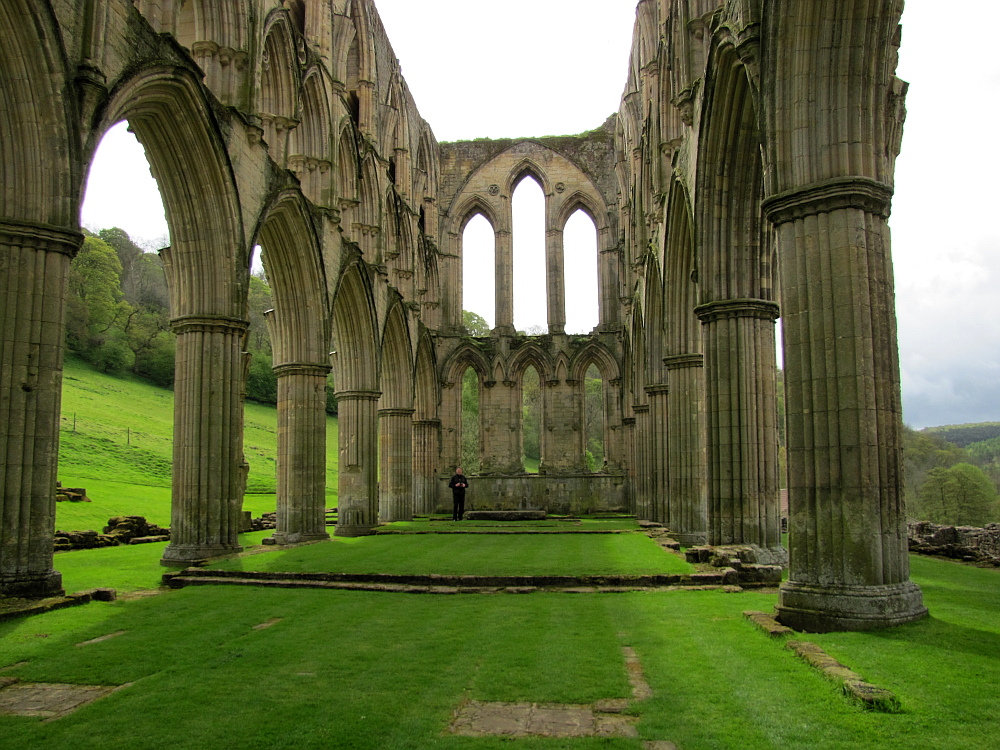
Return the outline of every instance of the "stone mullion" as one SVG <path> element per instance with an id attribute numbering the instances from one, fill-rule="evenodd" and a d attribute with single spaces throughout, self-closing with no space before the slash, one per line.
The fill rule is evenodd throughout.
<path id="1" fill-rule="evenodd" d="M 845 178 L 773 197 L 765 205 L 778 233 L 781 261 L 788 457 L 790 566 L 788 581 L 782 585 L 778 610 L 782 622 L 809 630 L 870 629 L 915 620 L 926 613 L 919 588 L 909 580 L 905 511 L 902 496 L 901 416 L 893 284 L 887 225 L 890 190 L 870 180 Z"/>
<path id="2" fill-rule="evenodd" d="M 546 264 L 547 318 L 548 334 L 565 334 L 566 313 L 565 306 L 564 235 L 562 230 L 548 229 L 546 233 Z M 549 204 L 551 200 L 547 198 L 545 203 Z"/>
<path id="3" fill-rule="evenodd" d="M 378 448 L 377 403 L 382 393 L 375 391 L 347 391 L 337 393 L 339 430 L 339 481 L 338 522 L 335 532 L 336 536 L 352 537 L 370 535 L 378 522 Z"/>
<path id="4" fill-rule="evenodd" d="M 480 409 L 481 441 L 481 473 L 519 473 L 523 470 L 520 452 L 520 406 L 517 402 L 518 390 L 514 381 L 498 383 L 494 381 L 485 381 Z"/>
<path id="5" fill-rule="evenodd" d="M 778 315 L 778 305 L 764 300 L 728 300 L 700 306 L 697 311 L 704 325 L 705 359 L 707 388 L 708 542 L 712 544 L 751 544 L 766 548 L 780 549 L 780 526 L 778 498 L 774 322 Z"/>
<path id="6" fill-rule="evenodd" d="M 648 396 L 649 410 L 650 492 L 651 498 L 652 520 L 665 524 L 673 528 L 669 512 L 668 491 L 668 467 L 667 462 L 669 447 L 668 429 L 669 417 L 668 388 L 667 384 L 655 384 L 644 387 Z"/>
<path id="7" fill-rule="evenodd" d="M 668 373 L 670 419 L 668 423 L 667 491 L 670 525 L 673 536 L 683 544 L 705 544 L 707 532 L 705 426 L 703 396 L 704 372 L 704 357 L 700 354 L 671 356 L 663 359 Z"/>
<path id="8" fill-rule="evenodd" d="M 55 503 L 68 270 L 83 238 L 79 234 L 48 226 L 0 222 L 0 596 L 41 597 L 62 594 L 61 575 L 53 569 L 52 537 L 55 521 Z"/>
<path id="9" fill-rule="evenodd" d="M 391 408 L 378 410 L 381 478 L 380 482 L 379 515 L 381 521 L 407 521 L 412 520 L 414 508 L 413 491 L 413 409 L 397 409 Z"/>
<path id="10" fill-rule="evenodd" d="M 244 358 L 242 342 L 247 326 L 246 321 L 212 316 L 189 316 L 171 321 L 176 337 L 176 357 L 171 540 L 161 560 L 166 565 L 179 564 L 238 551 L 239 518 L 245 486 L 245 466 L 242 447 L 242 404 L 244 381 Z"/>
<path id="11" fill-rule="evenodd" d="M 413 443 L 414 451 L 413 470 L 414 514 L 430 514 L 437 508 L 437 479 L 441 424 L 440 420 L 432 419 L 428 420 L 413 420 Z"/>
<path id="12" fill-rule="evenodd" d="M 652 512 L 651 501 L 652 479 L 650 471 L 650 417 L 648 404 L 635 404 L 632 409 L 635 415 L 634 444 L 635 487 L 636 491 L 635 512 L 638 519 L 651 520 Z"/>
<path id="13" fill-rule="evenodd" d="M 611 229 L 606 227 L 598 231 L 600 245 L 598 255 L 599 295 L 600 330 L 612 330 L 619 325 L 620 318 L 619 309 L 620 305 L 619 274 L 620 250 L 616 245 L 608 246 L 613 240 Z"/>
<path id="14" fill-rule="evenodd" d="M 513 292 L 513 241 L 512 232 L 507 227 L 511 226 L 512 218 L 507 215 L 505 227 L 495 230 L 495 327 L 499 332 L 513 335 L 514 331 L 513 318 L 514 311 Z M 505 205 L 508 213 L 512 210 L 508 201 Z"/>
<path id="15" fill-rule="evenodd" d="M 325 528 L 326 482 L 326 385 L 329 366 L 306 364 L 283 364 L 274 368 L 277 377 L 278 397 L 277 521 L 274 539 L 279 543 L 293 543 L 330 537 Z"/>

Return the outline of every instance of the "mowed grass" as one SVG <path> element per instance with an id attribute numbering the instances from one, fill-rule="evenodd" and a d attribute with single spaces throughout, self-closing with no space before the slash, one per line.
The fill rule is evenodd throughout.
<path id="1" fill-rule="evenodd" d="M 633 575 L 689 573 L 695 569 L 681 557 L 665 551 L 642 533 L 608 535 L 539 534 L 535 535 L 384 535 L 351 539 L 335 537 L 330 540 L 287 550 L 280 550 L 220 561 L 208 567 L 225 570 L 375 574 L 508 575 Z"/>
<path id="2" fill-rule="evenodd" d="M 173 419 L 173 393 L 130 376 L 117 377 L 101 373 L 77 357 L 67 355 L 64 373 L 60 430 L 59 478 L 65 487 L 85 487 L 93 503 L 58 503 L 56 527 L 62 530 L 99 529 L 113 515 L 141 515 L 158 524 L 169 525 Z M 255 515 L 274 510 L 275 464 L 277 449 L 277 413 L 274 407 L 248 402 L 244 406 L 245 432 L 243 450 L 250 467 L 244 508 Z M 327 419 L 327 507 L 337 505 L 337 419 Z"/>
<path id="3" fill-rule="evenodd" d="M 744 609 L 768 610 L 777 602 L 774 593 L 699 591 L 614 594 L 562 594 L 433 596 L 361 592 L 194 587 L 150 598 L 64 610 L 0 626 L 0 666 L 28 662 L 4 673 L 24 680 L 131 685 L 48 725 L 32 718 L 0 717 L 0 734 L 11 747 L 141 748 L 506 748 L 642 748 L 643 741 L 670 740 L 685 750 L 739 750 L 875 748 L 883 750 L 942 747 L 977 750 L 997 747 L 993 721 L 1000 712 L 1000 648 L 1000 571 L 964 568 L 943 561 L 914 558 L 914 577 L 924 588 L 933 618 L 884 632 L 808 636 L 866 678 L 897 693 L 904 707 L 900 715 L 864 712 L 777 641 L 757 631 L 741 616 Z M 654 696 L 631 707 L 639 719 L 637 739 L 464 738 L 446 732 L 456 708 L 466 700 L 580 703 L 631 695 L 621 646 L 635 649 Z M 964 621 L 959 602 L 977 599 L 973 620 Z M 89 645 L 75 644 L 121 630 L 120 636 Z"/>

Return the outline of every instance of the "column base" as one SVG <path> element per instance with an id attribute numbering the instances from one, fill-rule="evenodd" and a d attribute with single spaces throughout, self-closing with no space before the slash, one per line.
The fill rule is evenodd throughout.
<path id="1" fill-rule="evenodd" d="M 339 537 L 356 537 L 372 535 L 375 533 L 375 525 L 342 525 L 338 524 L 335 528 L 334 536 Z"/>
<path id="2" fill-rule="evenodd" d="M 695 533 L 675 533 L 671 531 L 669 534 L 670 537 L 685 547 L 694 546 L 702 546 L 706 544 L 707 538 L 707 532 Z"/>
<path id="3" fill-rule="evenodd" d="M 51 571 L 47 573 L 31 575 L 0 575 L 0 596 L 5 597 L 31 599 L 36 599 L 59 596 L 63 596 L 65 592 L 62 586 L 61 572 Z"/>
<path id="4" fill-rule="evenodd" d="M 177 545 L 169 544 L 164 552 L 159 564 L 169 567 L 186 567 L 192 563 L 203 560 L 234 554 L 241 552 L 244 548 L 239 545 Z"/>
<path id="5" fill-rule="evenodd" d="M 262 540 L 262 544 L 281 545 L 297 544 L 314 541 L 326 540 L 330 538 L 330 534 L 326 532 L 300 532 L 296 533 L 280 532 L 275 532 L 272 536 Z"/>
<path id="6" fill-rule="evenodd" d="M 919 587 L 911 581 L 898 584 L 863 586 L 828 586 L 787 581 L 781 585 L 777 609 L 779 622 L 796 630 L 808 632 L 862 631 L 888 628 L 918 620 L 929 613 L 922 601 L 922 593 Z"/>

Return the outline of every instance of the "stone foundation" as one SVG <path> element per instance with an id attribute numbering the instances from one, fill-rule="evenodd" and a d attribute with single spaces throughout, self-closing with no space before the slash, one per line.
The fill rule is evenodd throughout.
<path id="1" fill-rule="evenodd" d="M 621 475 L 599 474 L 575 474 L 557 475 L 525 474 L 504 476 L 472 475 L 466 501 L 466 510 L 541 510 L 551 514 L 586 514 L 598 512 L 623 512 L 627 506 L 625 477 Z M 439 512 L 451 512 L 450 492 L 442 491 L 442 496 L 448 504 L 439 508 Z"/>
<path id="2" fill-rule="evenodd" d="M 910 551 L 922 554 L 942 556 L 969 562 L 985 562 L 1000 567 L 1000 524 L 987 524 L 984 528 L 976 527 L 940 525 L 923 521 L 910 523 L 908 527 L 908 543 Z"/>

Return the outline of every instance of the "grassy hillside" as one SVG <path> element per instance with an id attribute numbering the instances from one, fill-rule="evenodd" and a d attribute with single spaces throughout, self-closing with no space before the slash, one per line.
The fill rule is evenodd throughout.
<path id="1" fill-rule="evenodd" d="M 108 516 L 126 514 L 144 515 L 156 523 L 169 524 L 173 418 L 173 393 L 136 378 L 105 375 L 76 357 L 67 356 L 64 375 L 60 438 L 59 479 L 66 486 L 83 486 L 93 503 L 58 503 L 57 526 L 62 529 L 94 528 L 107 522 Z M 248 402 L 245 408 L 244 450 L 250 469 L 245 507 L 256 515 L 275 508 L 276 408 Z M 328 506 L 336 505 L 337 469 L 337 419 L 329 418 L 327 425 L 327 484 Z"/>
<path id="2" fill-rule="evenodd" d="M 923 431 L 935 434 L 960 447 L 965 447 L 971 444 L 1000 437 L 1000 422 L 985 422 L 956 425 L 945 425 L 927 428 Z"/>

